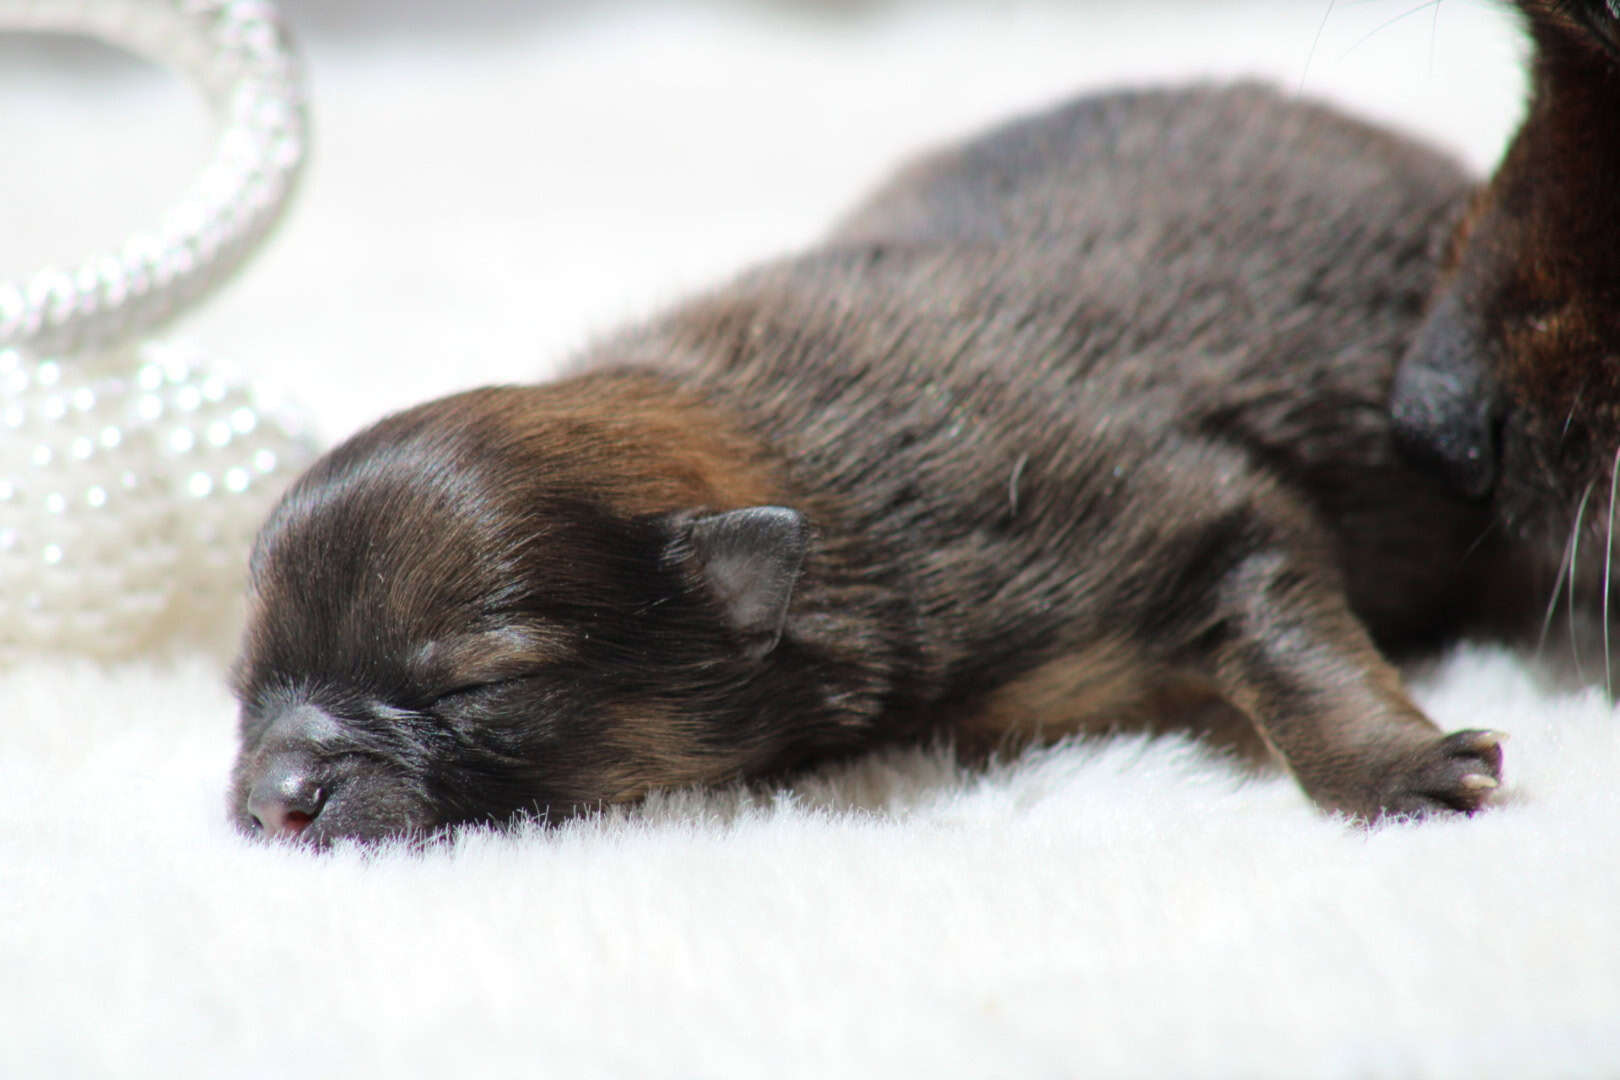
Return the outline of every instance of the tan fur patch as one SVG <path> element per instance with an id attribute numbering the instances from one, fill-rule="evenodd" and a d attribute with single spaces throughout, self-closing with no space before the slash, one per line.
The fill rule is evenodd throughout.
<path id="1" fill-rule="evenodd" d="M 469 684 L 493 682 L 525 674 L 544 664 L 561 662 L 572 654 L 572 639 L 559 628 L 529 625 L 524 627 L 511 627 L 495 631 L 460 634 L 434 641 L 420 649 L 413 659 L 419 665 L 428 669 L 452 673 L 450 681 Z"/>
<path id="2" fill-rule="evenodd" d="M 613 793 L 604 800 L 611 803 L 635 801 L 654 789 L 721 784 L 742 775 L 748 763 L 741 752 L 720 753 L 700 748 L 697 740 L 682 732 L 678 719 L 643 706 L 618 711 L 604 728 L 603 743 L 610 751 L 603 756 L 608 763 L 597 778 L 600 790 Z"/>
<path id="3" fill-rule="evenodd" d="M 606 374 L 584 376 L 551 385 L 507 391 L 510 396 L 490 399 L 487 406 L 529 460 L 542 460 L 565 475 L 552 478 L 554 487 L 574 481 L 605 493 L 615 510 L 634 515 L 691 506 L 722 510 L 781 502 L 783 494 L 758 442 L 739 430 L 735 420 L 692 394 L 644 377 Z"/>
<path id="4" fill-rule="evenodd" d="M 1147 670 L 1136 652 L 1123 642 L 1104 641 L 1075 653 L 1066 654 L 1028 672 L 993 692 L 978 710 L 959 725 L 960 738 L 966 746 L 995 746 L 1053 740 L 1069 734 L 1110 729 L 1127 716 L 1136 716 L 1148 694 Z"/>
<path id="5" fill-rule="evenodd" d="M 1249 718 L 1223 700 L 1207 678 L 1152 664 L 1124 642 L 1104 641 L 1035 668 L 997 690 L 957 728 L 960 748 L 970 756 L 1011 751 L 1025 745 L 1050 742 L 1069 735 L 1134 731 L 1158 733 L 1177 729 L 1202 738 L 1240 759 L 1258 764 L 1271 756 Z"/>

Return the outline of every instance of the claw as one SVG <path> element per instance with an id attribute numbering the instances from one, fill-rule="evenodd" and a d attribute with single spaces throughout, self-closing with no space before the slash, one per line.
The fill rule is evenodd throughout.
<path id="1" fill-rule="evenodd" d="M 1480 753 L 1499 749 L 1510 737 L 1508 733 L 1494 730 L 1472 732 L 1460 745 L 1473 752 Z"/>
<path id="2" fill-rule="evenodd" d="M 1495 731 L 1464 731 L 1451 736 L 1451 750 L 1453 754 L 1462 753 L 1476 756 L 1484 762 L 1488 773 L 1496 774 L 1500 772 L 1503 755 L 1502 744 L 1508 737 L 1506 733 Z"/>
<path id="3" fill-rule="evenodd" d="M 1459 781 L 1459 787 L 1467 791 L 1478 791 L 1487 792 L 1497 789 L 1500 785 L 1498 781 L 1486 775 L 1480 774 L 1469 774 L 1462 777 Z"/>

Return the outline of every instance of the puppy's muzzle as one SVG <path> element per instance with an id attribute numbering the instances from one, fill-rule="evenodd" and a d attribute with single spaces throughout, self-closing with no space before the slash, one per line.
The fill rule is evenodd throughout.
<path id="1" fill-rule="evenodd" d="M 296 839 L 312 826 L 328 807 L 335 777 L 330 763 L 319 750 L 339 734 L 334 718 L 313 705 L 305 704 L 283 710 L 270 724 L 244 778 L 246 827 L 268 839 Z"/>
<path id="2" fill-rule="evenodd" d="M 295 839 L 317 819 L 325 805 L 327 792 L 320 779 L 315 761 L 310 755 L 297 751 L 285 751 L 269 756 L 248 794 L 246 809 L 258 831 L 269 839 Z"/>

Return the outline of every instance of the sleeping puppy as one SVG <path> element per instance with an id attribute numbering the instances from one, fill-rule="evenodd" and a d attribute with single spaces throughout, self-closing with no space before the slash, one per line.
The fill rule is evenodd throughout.
<path id="1" fill-rule="evenodd" d="M 316 843 L 423 835 L 455 825 L 562 817 L 664 788 L 766 776 L 869 747 L 949 733 L 966 749 L 1218 715 L 1239 716 L 1321 807 L 1359 818 L 1476 810 L 1499 784 L 1500 736 L 1475 730 L 1444 735 L 1411 703 L 1383 652 L 1419 647 L 1517 600 L 1510 560 L 1477 507 L 1401 464 L 1385 410 L 1394 365 L 1412 336 L 1469 184 L 1447 159 L 1326 110 L 1243 86 L 1087 98 L 913 163 L 811 251 L 759 269 L 591 349 L 577 372 L 551 385 L 481 388 L 390 416 L 336 448 L 296 484 L 265 524 L 251 560 L 251 614 L 236 675 L 241 741 L 229 808 L 244 832 Z"/>

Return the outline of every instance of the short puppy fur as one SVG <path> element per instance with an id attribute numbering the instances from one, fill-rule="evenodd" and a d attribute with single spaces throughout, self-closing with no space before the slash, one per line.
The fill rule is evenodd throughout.
<path id="1" fill-rule="evenodd" d="M 770 775 L 833 756 L 948 731 L 967 747 L 1219 715 L 1241 717 L 1321 807 L 1361 818 L 1478 809 L 1500 780 L 1499 736 L 1474 730 L 1444 735 L 1411 703 L 1384 654 L 1429 643 L 1512 596 L 1512 576 L 1481 509 L 1401 463 L 1385 412 L 1394 365 L 1412 337 L 1470 185 L 1450 160 L 1322 108 L 1244 86 L 1089 97 L 914 162 L 808 252 L 764 267 L 592 348 L 575 373 L 548 385 L 476 389 L 389 417 L 336 448 L 295 485 L 263 528 L 252 559 L 251 614 L 236 675 L 242 737 L 229 806 L 244 831 L 327 845 L 535 815 L 555 819 L 666 787 Z"/>

